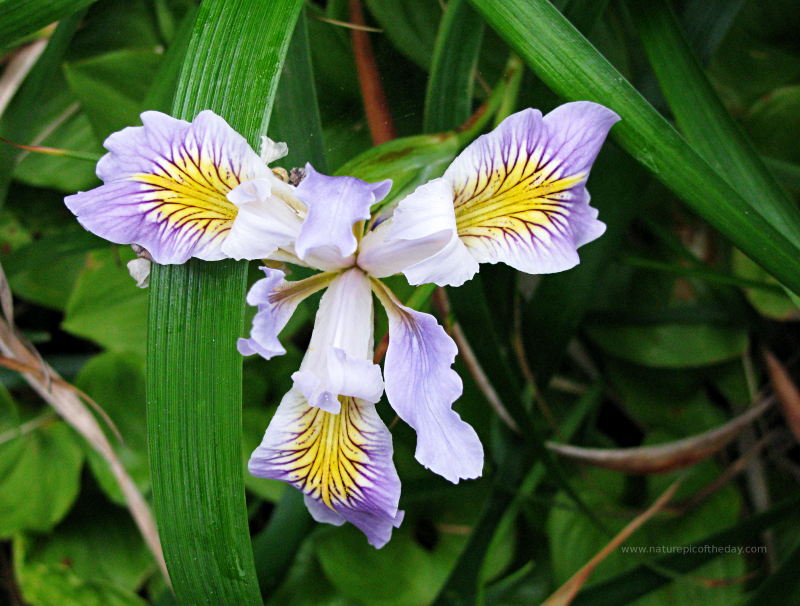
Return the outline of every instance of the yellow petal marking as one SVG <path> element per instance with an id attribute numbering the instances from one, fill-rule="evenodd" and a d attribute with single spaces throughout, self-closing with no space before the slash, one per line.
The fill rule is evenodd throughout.
<path id="1" fill-rule="evenodd" d="M 170 228 L 191 231 L 202 231 L 213 238 L 228 231 L 237 213 L 237 207 L 226 198 L 226 194 L 241 183 L 238 173 L 229 163 L 221 162 L 219 166 L 207 157 L 202 157 L 195 149 L 191 150 L 181 147 L 172 158 L 159 158 L 156 171 L 152 173 L 140 173 L 129 178 L 150 187 L 143 190 L 145 200 L 154 203 L 148 211 L 148 218 L 154 221 L 166 221 Z"/>
<path id="2" fill-rule="evenodd" d="M 542 230 L 551 231 L 561 231 L 566 226 L 569 214 L 569 203 L 573 196 L 571 189 L 585 178 L 585 173 L 560 177 L 558 167 L 552 158 L 542 161 L 542 150 L 537 149 L 529 156 L 525 149 L 520 148 L 509 154 L 508 161 L 481 167 L 477 174 L 462 184 L 456 186 L 454 203 L 458 234 L 463 238 L 495 238 L 514 232 L 522 232 L 534 236 Z"/>
<path id="3" fill-rule="evenodd" d="M 352 507 L 356 502 L 364 499 L 364 488 L 370 486 L 375 475 L 370 468 L 368 448 L 370 428 L 354 398 L 340 397 L 341 410 L 338 415 L 304 404 L 307 408 L 294 424 L 293 431 L 297 431 L 296 438 L 281 448 L 281 456 L 274 463 L 288 473 L 288 479 L 306 494 L 322 502 L 332 510 L 337 503 Z"/>

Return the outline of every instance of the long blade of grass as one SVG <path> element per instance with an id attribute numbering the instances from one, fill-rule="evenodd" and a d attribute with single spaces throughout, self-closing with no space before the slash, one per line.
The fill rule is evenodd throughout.
<path id="1" fill-rule="evenodd" d="M 301 166 L 308 160 L 317 170 L 325 171 L 322 130 L 314 83 L 305 10 L 299 18 L 291 40 L 276 96 L 270 134 L 273 139 L 289 142 L 289 154 L 281 160 L 285 168 Z M 302 493 L 288 487 L 272 512 L 267 525 L 253 539 L 256 570 L 262 594 L 265 600 L 278 587 L 285 577 L 301 544 L 314 525 L 305 506 Z"/>
<path id="2" fill-rule="evenodd" d="M 721 233 L 755 261 L 793 291 L 800 292 L 800 235 L 790 240 L 761 214 L 756 201 L 746 200 L 725 181 L 586 39 L 548 1 L 507 0 L 503 2 L 488 0 L 470 0 L 495 30 L 515 49 L 531 68 L 553 91 L 568 100 L 591 100 L 604 104 L 617 112 L 623 119 L 612 131 L 613 136 L 640 162 Z M 800 234 L 800 225 L 790 225 L 790 231 Z"/>
<path id="3" fill-rule="evenodd" d="M 628 0 L 627 4 L 649 60 L 659 82 L 663 93 L 682 133 L 690 144 L 746 199 L 758 204 L 757 210 L 788 239 L 798 243 L 797 227 L 800 223 L 800 209 L 781 188 L 743 132 L 734 121 L 715 92 L 694 55 L 668 2 L 663 0 L 644 3 L 639 0 Z"/>
<path id="4" fill-rule="evenodd" d="M 196 605 L 234 604 L 244 606 L 262 603 L 256 577 L 246 512 L 241 462 L 241 358 L 235 348 L 236 338 L 242 334 L 246 264 L 229 261 L 207 263 L 194 260 L 182 266 L 155 266 L 151 280 L 148 356 L 148 439 L 155 508 L 175 592 L 180 603 Z M 276 0 L 267 4 L 256 0 L 202 3 L 178 86 L 172 112 L 179 118 L 190 119 L 207 107 L 221 115 L 253 144 L 266 129 L 284 57 L 301 5 L 300 0 Z"/>
<path id="5" fill-rule="evenodd" d="M 0 43 L 0 51 L 15 41 L 35 32 L 47 25 L 74 13 L 91 4 L 95 0 L 0 0 Z"/>
<path id="6" fill-rule="evenodd" d="M 438 30 L 426 91 L 423 131 L 430 133 L 441 132 L 454 129 L 465 122 L 472 112 L 473 87 L 477 62 L 483 36 L 484 22 L 466 0 L 452 0 L 448 4 Z"/>
<path id="7" fill-rule="evenodd" d="M 798 539 L 786 558 L 782 561 L 777 570 L 767 577 L 764 581 L 753 593 L 744 606 L 760 606 L 766 604 L 795 604 L 800 596 L 800 576 L 796 573 L 800 567 L 800 539 Z"/>

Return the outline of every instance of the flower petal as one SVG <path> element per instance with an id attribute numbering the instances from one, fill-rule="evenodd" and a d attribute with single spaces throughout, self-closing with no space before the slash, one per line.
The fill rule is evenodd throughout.
<path id="1" fill-rule="evenodd" d="M 340 396 L 350 396 L 374 403 L 379 400 L 383 392 L 383 382 L 379 366 L 372 363 L 373 337 L 373 314 L 371 290 L 369 280 L 361 270 L 354 267 L 333 280 L 321 299 L 309 347 L 298 372 L 292 375 L 296 387 L 306 398 L 311 405 L 336 414 L 339 410 Z"/>
<path id="2" fill-rule="evenodd" d="M 200 113 L 191 124 L 156 112 L 142 113 L 143 126 L 127 128 L 108 137 L 104 144 L 109 151 L 98 163 L 97 174 L 106 184 L 93 190 L 66 197 L 65 203 L 86 229 L 110 241 L 122 244 L 136 243 L 146 248 L 157 263 L 182 263 L 192 256 L 208 260 L 225 258 L 220 248 L 237 214 L 237 208 L 225 196 L 242 182 L 266 175 L 269 171 L 245 140 L 220 117 L 207 110 Z"/>
<path id="3" fill-rule="evenodd" d="M 283 271 L 260 266 L 266 277 L 255 282 L 248 293 L 246 300 L 249 305 L 258 307 L 251 330 L 251 335 L 249 339 L 240 338 L 237 342 L 238 351 L 244 356 L 258 354 L 267 360 L 274 356 L 284 354 L 285 350 L 279 341 L 278 335 L 285 326 L 298 305 L 302 300 L 325 287 L 333 279 L 333 275 L 322 273 L 300 281 L 290 282 L 284 280 L 285 275 Z"/>
<path id="4" fill-rule="evenodd" d="M 299 257 L 313 266 L 326 271 L 351 266 L 358 242 L 352 230 L 355 223 L 369 218 L 371 206 L 385 196 L 391 187 L 391 180 L 372 184 L 353 177 L 330 177 L 317 172 L 307 163 L 304 178 L 296 188 L 297 196 L 308 207 L 308 214 L 295 244 L 295 249 Z"/>
<path id="5" fill-rule="evenodd" d="M 389 402 L 398 415 L 417 432 L 416 458 L 421 464 L 454 483 L 465 478 L 474 478 L 481 475 L 483 463 L 483 449 L 475 430 L 452 409 L 452 404 L 462 393 L 462 381 L 452 367 L 457 351 L 456 345 L 432 316 L 403 306 L 389 290 L 377 280 L 372 280 L 373 289 L 387 311 L 390 337 L 384 368 L 386 392 Z"/>
<path id="6" fill-rule="evenodd" d="M 411 194 L 400 201 L 391 218 L 381 224 L 362 239 L 357 264 L 374 277 L 380 278 L 403 272 L 412 284 L 432 282 L 442 285 L 459 285 L 473 276 L 478 271 L 478 265 L 458 239 L 450 183 L 439 177 L 419 187 Z"/>
<path id="7" fill-rule="evenodd" d="M 528 273 L 551 273 L 568 269 L 578 263 L 577 247 L 601 235 L 606 227 L 596 219 L 597 213 L 588 207 L 589 198 L 585 185 L 591 166 L 611 127 L 619 118 L 614 112 L 598 104 L 586 102 L 564 104 L 543 118 L 539 111 L 528 109 L 511 116 L 492 132 L 479 138 L 464 150 L 446 171 L 444 177 L 453 187 L 456 220 L 459 236 L 478 262 L 503 262 Z"/>
<path id="8" fill-rule="evenodd" d="M 280 247 L 288 245 L 296 238 L 300 230 L 302 223 L 300 202 L 290 196 L 282 195 L 282 189 L 291 188 L 272 175 L 243 183 L 227 194 L 227 198 L 237 207 L 238 211 L 227 237 L 222 245 L 222 251 L 228 256 L 235 259 L 250 259 L 267 258 L 274 254 Z"/>
<path id="9" fill-rule="evenodd" d="M 342 519 L 350 522 L 365 533 L 371 545 L 380 548 L 389 540 L 393 528 L 400 525 L 403 515 L 398 509 L 400 482 L 392 461 L 392 437 L 376 412 L 374 405 L 351 398 L 342 398 L 340 414 L 333 414 L 309 405 L 301 394 L 293 389 L 284 397 L 267 430 L 261 445 L 252 453 L 248 468 L 252 475 L 288 482 L 303 492 L 310 511 L 316 520 L 339 525 Z"/>

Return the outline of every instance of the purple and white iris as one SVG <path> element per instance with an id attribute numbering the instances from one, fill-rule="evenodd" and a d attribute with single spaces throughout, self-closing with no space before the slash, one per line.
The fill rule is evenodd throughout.
<path id="1" fill-rule="evenodd" d="M 385 391 L 390 406 L 417 434 L 416 458 L 421 464 L 454 483 L 481 475 L 484 451 L 476 433 L 452 408 L 462 392 L 462 381 L 452 368 L 458 348 L 433 316 L 405 307 L 380 279 L 402 272 L 412 284 L 460 285 L 478 272 L 479 264 L 503 262 L 527 273 L 552 273 L 578 264 L 577 248 L 605 232 L 584 186 L 592 164 L 618 115 L 594 102 L 564 104 L 546 116 L 531 108 L 517 113 L 467 147 L 444 173 L 397 203 L 390 217 L 375 222 L 369 210 L 390 192 L 391 180 L 370 184 L 356 178 L 325 176 L 306 164 L 304 179 L 293 187 L 266 166 L 285 153 L 285 146 L 265 139 L 260 157 L 221 118 L 205 110 L 191 124 L 154 112 L 143 113 L 143 127 L 123 129 L 105 141 L 109 152 L 97 166 L 104 186 L 68 197 L 65 202 L 87 229 L 116 243 L 134 243 L 147 249 L 157 263 L 181 263 L 190 258 L 272 259 L 320 270 L 302 281 L 287 281 L 282 270 L 262 267 L 265 277 L 254 283 L 246 302 L 258 308 L 249 337 L 238 341 L 242 355 L 257 354 L 267 359 L 285 352 L 278 337 L 301 300 L 323 289 L 309 348 L 260 445 L 251 456 L 249 468 L 254 475 L 286 481 L 303 492 L 310 512 L 317 521 L 339 524 L 349 521 L 364 532 L 372 546 L 384 546 L 404 515 L 398 508 L 401 485 L 392 461 L 392 438 L 375 409 Z M 373 294 L 388 315 L 390 336 L 383 371 L 373 360 Z"/>

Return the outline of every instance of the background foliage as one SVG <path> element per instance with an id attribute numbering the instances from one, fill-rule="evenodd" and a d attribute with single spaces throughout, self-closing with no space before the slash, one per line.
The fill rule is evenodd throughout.
<path id="1" fill-rule="evenodd" d="M 431 296 L 393 278 L 392 289 L 446 320 L 463 350 L 456 363 L 466 387 L 457 409 L 478 431 L 489 455 L 483 479 L 452 486 L 414 463 L 414 434 L 400 423 L 392 429 L 407 518 L 386 547 L 376 552 L 354 528 L 312 524 L 297 493 L 276 482 L 249 477 L 243 470 L 305 349 L 317 300 L 304 302 L 284 334 L 288 354 L 269 362 L 247 358 L 242 369 L 241 436 L 237 386 L 220 389 L 221 441 L 242 452 L 200 499 L 210 509 L 188 509 L 169 497 L 169 474 L 182 474 L 199 487 L 217 443 L 206 441 L 215 418 L 162 432 L 159 413 L 193 414 L 179 382 L 161 392 L 153 377 L 177 362 L 166 353 L 150 371 L 150 474 L 145 394 L 148 293 L 135 287 L 124 266 L 133 253 L 84 232 L 62 204 L 63 195 L 95 186 L 94 162 L 0 147 L 0 253 L 15 303 L 15 324 L 62 377 L 92 397 L 112 419 L 122 440 L 99 418 L 132 480 L 155 505 L 177 594 L 186 602 L 246 604 L 265 602 L 290 605 L 535 604 L 552 594 L 675 481 L 684 478 L 675 497 L 624 544 L 652 549 L 647 554 L 615 550 L 599 564 L 573 604 L 800 604 L 798 500 L 800 422 L 798 300 L 800 160 L 800 16 L 789 0 L 572 1 L 568 2 L 365 0 L 363 9 L 377 68 L 386 104 L 361 92 L 366 76 L 351 41 L 352 1 L 307 2 L 296 25 L 298 2 L 232 2 L 199 16 L 242 27 L 238 37 L 264 43 L 248 56 L 215 38 L 202 40 L 196 4 L 187 0 L 0 1 L 0 39 L 7 74 L 0 83 L 0 136 L 13 141 L 99 155 L 108 133 L 133 124 L 144 109 L 181 112 L 213 106 L 253 141 L 268 122 L 271 137 L 289 142 L 288 169 L 309 160 L 331 172 L 395 180 L 394 197 L 441 173 L 461 147 L 504 115 L 527 106 L 549 110 L 565 99 L 587 98 L 604 102 L 624 116 L 596 164 L 588 186 L 609 232 L 581 250 L 582 265 L 562 274 L 535 278 L 490 265 L 466 286 Z M 12 605 L 168 605 L 176 602 L 141 536 L 106 460 L 34 393 L 5 356 L 0 395 L 0 595 Z M 676 441 L 717 428 L 764 400 L 775 403 L 725 445 L 717 443 L 690 467 Z M 251 536 L 255 558 L 215 597 L 191 581 L 227 570 L 214 554 L 247 547 Z M 176 524 L 213 513 L 220 503 L 242 516 L 224 531 L 203 536 L 207 550 Z M 617 469 L 600 468 L 596 451 L 581 464 L 555 453 L 547 441 L 613 450 Z M 653 456 L 621 448 L 668 444 L 664 473 L 630 473 Z M 225 330 L 240 332 L 252 313 L 229 290 Z M 374 148 L 375 126 L 365 116 L 376 107 L 391 119 L 395 138 Z M 207 271 L 198 265 L 155 278 L 163 290 Z M 176 321 L 162 313 L 176 299 L 155 294 L 150 326 Z M 181 461 L 178 440 L 203 442 L 192 462 Z M 201 343 L 182 363 L 195 370 L 210 346 Z M 24 79 L 7 76 L 26 54 L 30 59 Z M 502 421 L 488 400 L 502 403 L 518 432 Z M 746 546 L 752 553 L 711 553 L 712 547 Z M 232 72 L 237 86 L 214 88 L 217 78 Z M 219 485 L 242 486 L 247 494 L 219 494 Z M 210 308 L 213 294 L 187 293 Z M 699 545 L 686 554 L 666 553 L 669 547 Z M 187 335 L 200 335 L 204 325 L 189 322 Z M 290 45 L 279 75 L 281 40 Z M 167 342 L 155 334 L 151 352 Z"/>

